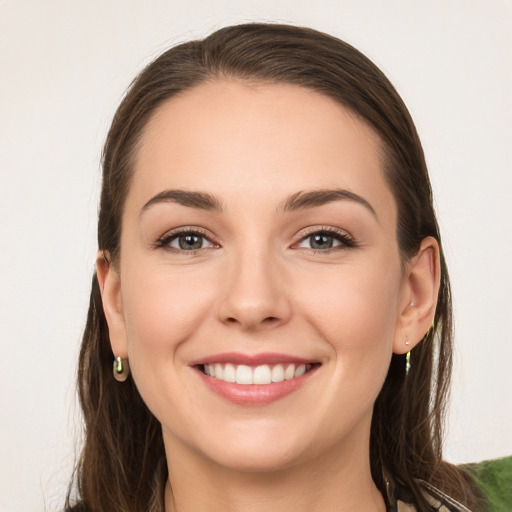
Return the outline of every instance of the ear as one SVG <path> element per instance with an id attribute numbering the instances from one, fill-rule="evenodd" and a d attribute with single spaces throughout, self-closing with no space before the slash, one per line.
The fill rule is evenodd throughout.
<path id="1" fill-rule="evenodd" d="M 98 282 L 102 299 L 103 307 L 109 330 L 109 336 L 113 354 L 117 357 L 126 358 L 128 351 L 126 329 L 123 312 L 121 296 L 121 285 L 119 273 L 113 264 L 108 261 L 104 252 L 100 250 L 97 255 L 96 264 L 96 270 Z"/>
<path id="2" fill-rule="evenodd" d="M 437 241 L 432 237 L 427 237 L 421 243 L 418 251 L 407 264 L 403 283 L 398 321 L 393 348 L 393 352 L 397 354 L 403 354 L 409 351 L 423 339 L 434 319 L 440 285 L 440 250 Z"/>

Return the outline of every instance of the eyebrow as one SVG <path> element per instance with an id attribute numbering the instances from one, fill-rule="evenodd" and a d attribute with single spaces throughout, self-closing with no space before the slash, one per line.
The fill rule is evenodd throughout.
<path id="1" fill-rule="evenodd" d="M 378 218 L 376 211 L 368 201 L 361 196 L 353 192 L 343 189 L 320 189 L 311 191 L 301 191 L 294 194 L 287 199 L 280 208 L 285 212 L 301 210 L 324 205 L 333 202 L 341 200 L 346 200 L 353 201 L 362 205 L 371 212 L 374 217 Z"/>
<path id="2" fill-rule="evenodd" d="M 321 189 L 310 191 L 300 191 L 290 196 L 282 203 L 278 209 L 284 212 L 296 211 L 321 206 L 333 202 L 341 200 L 348 200 L 353 201 L 362 205 L 372 213 L 375 218 L 377 218 L 376 212 L 369 202 L 360 195 L 344 189 Z M 160 203 L 173 202 L 188 207 L 207 211 L 222 212 L 223 208 L 221 202 L 214 196 L 207 193 L 196 191 L 189 191 L 176 189 L 162 191 L 149 200 L 141 209 L 139 216 L 141 216 L 149 209 L 153 206 Z"/>
<path id="3" fill-rule="evenodd" d="M 156 195 L 147 202 L 141 209 L 139 217 L 143 215 L 148 209 L 157 204 L 161 203 L 172 202 L 188 207 L 208 211 L 221 212 L 223 208 L 219 200 L 210 194 L 196 191 L 178 190 L 165 190 Z"/>

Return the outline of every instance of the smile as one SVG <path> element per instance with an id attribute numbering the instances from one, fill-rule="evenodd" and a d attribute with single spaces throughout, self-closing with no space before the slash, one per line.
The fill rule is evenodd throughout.
<path id="1" fill-rule="evenodd" d="M 203 373 L 208 376 L 229 383 L 235 383 L 243 385 L 267 385 L 301 377 L 313 368 L 313 364 L 297 364 L 293 363 L 277 364 L 273 365 L 265 364 L 254 367 L 242 364 L 233 364 L 229 363 L 223 364 L 218 363 L 216 364 L 203 364 Z"/>
<path id="2" fill-rule="evenodd" d="M 317 374 L 322 364 L 318 362 L 291 355 L 274 353 L 252 354 L 244 354 L 233 352 L 212 355 L 190 363 L 196 374 L 209 390 L 226 400 L 239 406 L 262 406 L 272 403 L 298 391 Z"/>

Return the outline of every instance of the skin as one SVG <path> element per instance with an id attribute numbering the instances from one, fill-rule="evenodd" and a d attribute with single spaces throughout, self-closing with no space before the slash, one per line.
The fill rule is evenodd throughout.
<path id="1" fill-rule="evenodd" d="M 170 473 L 166 494 L 166 511 L 347 510 L 385 511 L 384 501 L 371 479 L 369 463 L 369 435 L 373 404 L 384 382 L 392 353 L 405 353 L 421 340 L 432 320 L 439 286 L 439 249 L 434 239 L 425 238 L 417 254 L 405 263 L 400 256 L 396 238 L 397 208 L 382 170 L 380 140 L 373 130 L 339 104 L 317 93 L 293 85 L 252 85 L 231 81 L 211 81 L 163 104 L 149 122 L 142 136 L 123 216 L 120 264 L 111 267 L 98 254 L 97 269 L 114 355 L 129 358 L 132 375 L 145 402 L 161 423 Z M 189 362 L 222 352 L 260 353 L 278 351 L 322 364 L 299 390 L 271 404 L 256 406 L 237 405 L 212 393 Z M 341 188 L 362 197 L 369 205 L 346 198 L 296 210 L 283 208 L 283 203 L 296 193 Z M 208 211 L 169 201 L 148 202 L 163 191 L 172 189 L 203 192 L 215 197 L 223 211 Z M 182 226 L 205 234 L 202 248 L 194 252 L 177 249 L 178 238 L 161 248 L 158 239 Z M 310 234 L 328 229 L 353 240 L 354 247 L 335 240 L 333 249 L 312 249 Z"/>

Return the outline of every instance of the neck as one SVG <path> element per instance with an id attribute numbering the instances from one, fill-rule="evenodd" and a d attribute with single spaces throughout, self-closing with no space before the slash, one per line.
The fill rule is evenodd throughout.
<path id="1" fill-rule="evenodd" d="M 293 510 L 297 512 L 322 512 L 326 510 L 345 512 L 360 510 L 371 512 L 384 512 L 386 508 L 383 498 L 372 480 L 369 463 L 368 443 L 363 442 L 333 450 L 319 457 L 280 470 L 252 472 L 223 467 L 195 452 L 189 451 L 187 447 L 173 445 L 171 452 L 166 442 L 166 452 L 174 455 L 168 458 L 169 476 L 165 493 L 165 512 L 239 512 L 260 512 L 264 510 Z"/>

